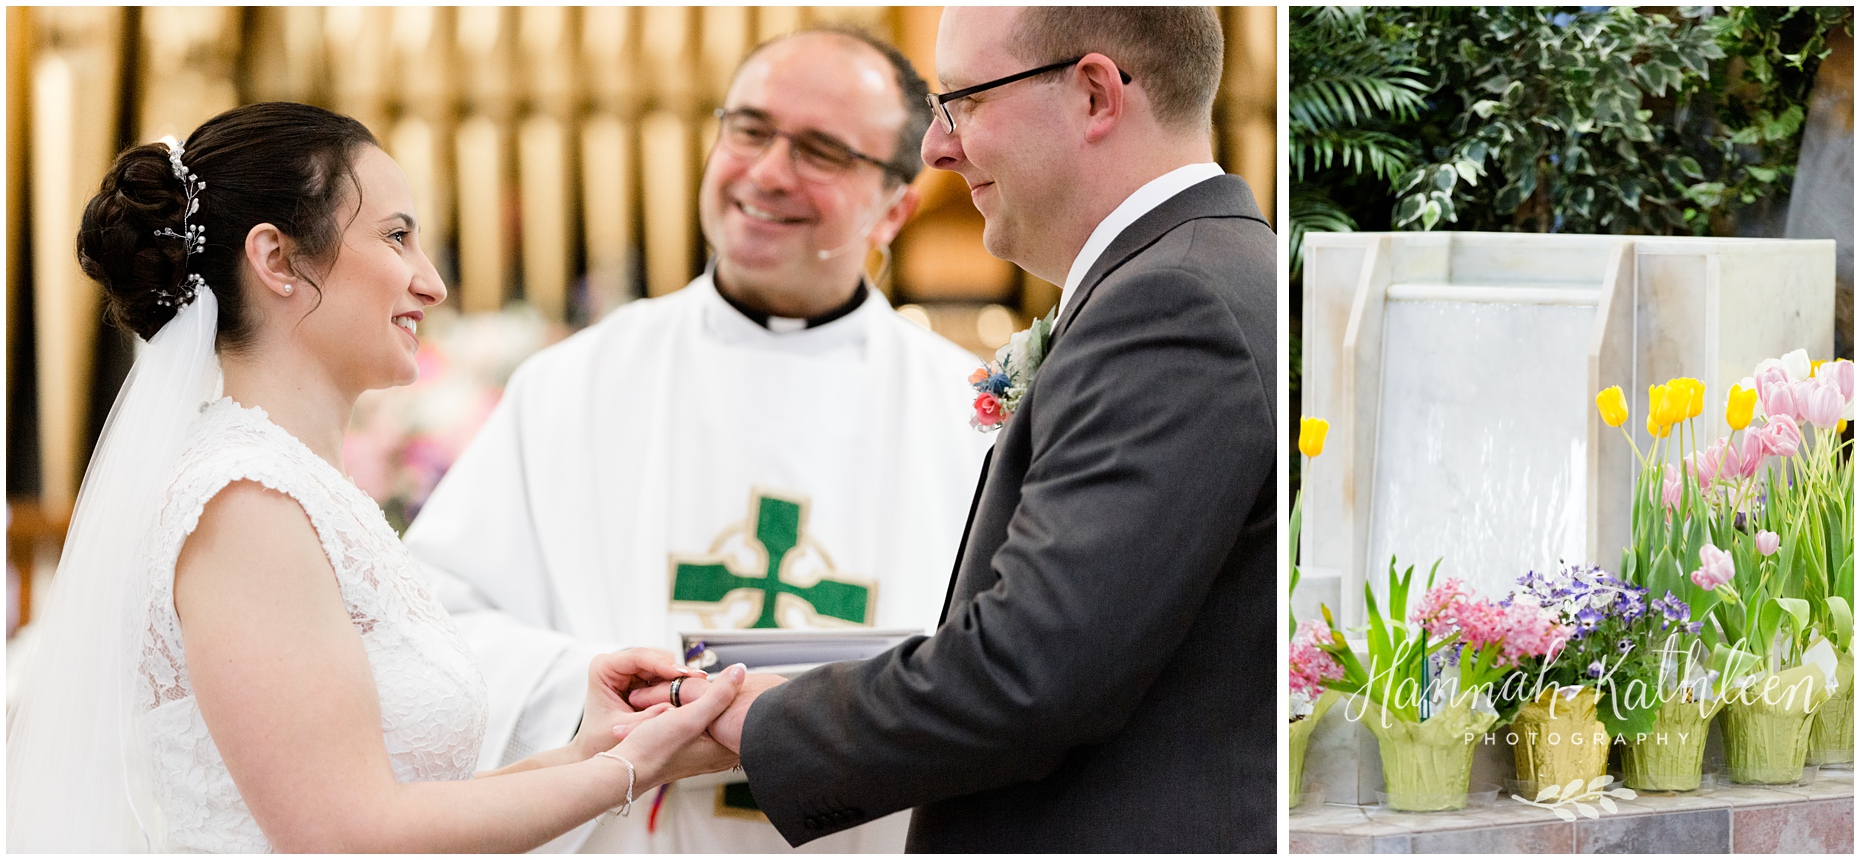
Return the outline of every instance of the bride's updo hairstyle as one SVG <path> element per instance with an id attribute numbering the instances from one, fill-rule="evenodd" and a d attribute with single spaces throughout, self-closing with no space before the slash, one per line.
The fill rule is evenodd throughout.
<path id="1" fill-rule="evenodd" d="M 233 352 L 249 342 L 253 319 L 243 300 L 246 236 L 256 224 L 271 223 L 295 243 L 291 269 L 321 293 L 310 273 L 327 271 L 338 251 L 342 229 L 337 210 L 352 189 L 358 207 L 360 189 L 352 165 L 363 146 L 380 146 L 371 132 L 357 120 L 316 107 L 287 101 L 246 105 L 222 113 L 200 126 L 183 145 L 182 164 L 205 185 L 198 193 L 198 209 L 186 222 L 204 228 L 204 248 L 190 257 L 184 241 L 157 232 L 182 233 L 187 196 L 181 179 L 175 176 L 165 144 L 136 146 L 122 153 L 85 209 L 76 246 L 82 271 L 105 286 L 107 316 L 114 324 L 145 338 L 151 337 L 181 309 L 170 297 L 183 293 L 188 275 L 200 274 L 218 300 L 218 347 Z"/>

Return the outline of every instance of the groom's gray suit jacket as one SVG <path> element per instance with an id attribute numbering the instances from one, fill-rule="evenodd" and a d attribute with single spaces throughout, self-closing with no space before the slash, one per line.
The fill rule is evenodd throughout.
<path id="1" fill-rule="evenodd" d="M 1070 299 L 1036 380 L 998 438 L 977 494 L 943 621 L 933 638 L 917 637 L 870 661 L 830 664 L 762 694 L 747 714 L 741 759 L 760 808 L 794 845 L 914 805 L 909 849 L 919 851 L 1274 851 L 1279 791 L 1275 774 L 1275 644 L 1284 632 L 1276 607 L 1275 522 L 1275 239 L 1242 179 L 1223 175 L 1188 188 L 1136 221 L 1111 243 Z"/>

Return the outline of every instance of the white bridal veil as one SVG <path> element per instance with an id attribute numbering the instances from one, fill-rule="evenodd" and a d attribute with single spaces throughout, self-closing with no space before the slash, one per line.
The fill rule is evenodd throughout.
<path id="1" fill-rule="evenodd" d="M 218 395 L 220 369 L 214 349 L 218 302 L 210 289 L 198 289 L 192 300 L 145 344 L 113 406 L 83 481 L 45 611 L 34 624 L 42 627 L 32 664 L 26 668 L 21 702 L 7 737 L 6 851 L 135 852 L 161 846 L 161 829 L 144 769 L 145 750 L 134 738 L 139 648 L 146 637 L 146 583 L 138 553 L 201 405 Z"/>

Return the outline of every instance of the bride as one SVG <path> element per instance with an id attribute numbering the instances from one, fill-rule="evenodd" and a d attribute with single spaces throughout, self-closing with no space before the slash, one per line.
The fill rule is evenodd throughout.
<path id="1" fill-rule="evenodd" d="M 44 637 L 7 742 L 8 851 L 510 851 L 530 849 L 669 780 L 735 764 L 704 732 L 735 696 L 743 671 L 735 666 L 699 700 L 673 712 L 631 710 L 627 690 L 685 674 L 669 655 L 639 648 L 595 660 L 582 727 L 570 744 L 494 772 L 473 774 L 487 713 L 485 685 L 430 585 L 373 504 L 340 469 L 343 431 L 359 393 L 415 380 L 418 322 L 447 292 L 419 243 L 411 192 L 400 170 L 361 123 L 311 106 L 270 102 L 233 109 L 205 123 L 181 146 L 144 145 L 124 152 L 85 211 L 77 246 L 84 271 L 103 285 L 111 321 L 148 340 L 115 405 L 86 475 L 46 614 Z"/>

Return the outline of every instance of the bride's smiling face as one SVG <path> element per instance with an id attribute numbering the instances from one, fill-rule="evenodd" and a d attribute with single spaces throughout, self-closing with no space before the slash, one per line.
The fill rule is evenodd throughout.
<path id="1" fill-rule="evenodd" d="M 340 386 L 355 391 L 409 384 L 417 379 L 418 329 L 426 308 L 444 300 L 448 292 L 421 246 L 411 190 L 402 171 L 389 155 L 377 148 L 367 146 L 352 165 L 360 193 L 359 208 L 352 196 L 337 208 L 339 223 L 346 218 L 336 259 L 319 281 L 322 294 L 299 295 L 313 308 L 296 324 L 296 334 L 329 369 Z"/>

